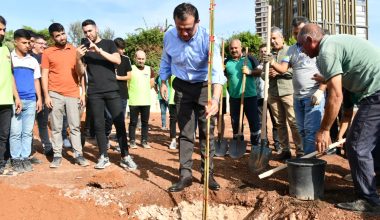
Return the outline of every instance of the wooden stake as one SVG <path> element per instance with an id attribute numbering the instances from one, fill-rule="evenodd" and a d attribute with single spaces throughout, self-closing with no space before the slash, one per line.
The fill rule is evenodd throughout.
<path id="1" fill-rule="evenodd" d="M 212 73 L 212 65 L 213 61 L 214 43 L 215 39 L 214 32 L 214 10 L 215 4 L 214 0 L 210 0 L 210 5 L 209 12 L 210 10 L 209 27 L 209 45 L 208 68 L 208 106 L 211 106 L 212 95 L 211 91 L 212 77 L 211 79 Z M 204 158 L 205 156 L 204 178 L 204 198 L 203 205 L 202 220 L 206 220 L 208 215 L 208 196 L 209 174 L 209 168 L 210 160 L 209 156 L 210 148 L 210 122 L 211 118 L 210 116 L 207 120 L 207 125 L 206 130 L 207 128 L 206 137 L 206 146 L 205 153 Z"/>

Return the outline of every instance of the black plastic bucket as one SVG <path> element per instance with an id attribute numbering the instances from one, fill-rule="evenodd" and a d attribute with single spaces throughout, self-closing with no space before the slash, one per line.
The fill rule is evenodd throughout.
<path id="1" fill-rule="evenodd" d="M 324 194 L 324 182 L 326 161 L 320 159 L 310 158 L 299 158 L 287 160 L 289 188 L 289 193 L 290 195 L 302 200 L 314 200 L 322 198 Z"/>

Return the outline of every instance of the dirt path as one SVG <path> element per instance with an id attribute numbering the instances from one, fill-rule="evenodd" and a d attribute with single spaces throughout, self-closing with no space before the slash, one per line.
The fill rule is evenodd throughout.
<path id="1" fill-rule="evenodd" d="M 201 219 L 203 187 L 200 183 L 200 158 L 199 149 L 195 149 L 194 160 L 194 184 L 182 192 L 176 193 L 167 193 L 167 189 L 173 182 L 177 181 L 178 167 L 178 150 L 168 150 L 170 142 L 168 131 L 161 131 L 160 115 L 155 113 L 151 116 L 149 136 L 152 149 L 132 149 L 131 153 L 139 166 L 137 171 L 128 172 L 118 166 L 119 156 L 117 152 L 110 150 L 110 159 L 113 164 L 105 170 L 95 170 L 93 167 L 96 161 L 97 149 L 95 140 L 90 140 L 86 143 L 85 156 L 90 161 L 91 166 L 84 168 L 74 165 L 71 150 L 65 149 L 63 164 L 59 169 L 49 169 L 49 162 L 52 158 L 47 158 L 39 152 L 35 155 L 44 163 L 33 167 L 35 171 L 11 177 L 0 177 L 0 219 L 128 219 Z M 301 201 L 288 196 L 287 170 L 278 173 L 269 178 L 262 180 L 249 172 L 247 164 L 249 157 L 249 150 L 246 155 L 241 160 L 233 160 L 229 157 L 215 158 L 215 177 L 222 187 L 218 192 L 210 191 L 210 219 L 335 219 L 379 219 L 380 217 L 362 215 L 333 208 L 335 203 L 353 199 L 353 189 L 351 183 L 345 181 L 341 178 L 349 172 L 347 162 L 339 156 L 327 156 L 323 157 L 328 163 L 325 184 L 325 198 L 321 201 Z M 226 115 L 227 130 L 227 137 L 231 137 L 230 122 Z M 272 160 L 269 166 L 274 167 L 282 163 Z M 40 143 L 36 141 L 37 148 L 40 152 Z"/>

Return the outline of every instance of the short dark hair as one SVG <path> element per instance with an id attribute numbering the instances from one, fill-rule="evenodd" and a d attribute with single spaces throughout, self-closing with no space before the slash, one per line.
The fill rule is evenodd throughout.
<path id="1" fill-rule="evenodd" d="M 301 24 L 303 24 L 301 23 L 307 24 L 309 23 L 309 19 L 305 17 L 301 16 L 296 16 L 298 17 L 294 17 L 292 21 L 292 25 L 293 27 L 297 27 Z"/>
<path id="2" fill-rule="evenodd" d="M 6 25 L 6 21 L 4 17 L 0 15 L 0 23 L 3 23 L 1 24 Z"/>
<path id="3" fill-rule="evenodd" d="M 82 22 L 82 27 L 89 25 L 93 25 L 96 26 L 96 24 L 94 20 L 90 19 L 86 19 L 86 20 Z"/>
<path id="4" fill-rule="evenodd" d="M 266 43 L 262 43 L 259 47 L 259 49 L 266 47 L 267 47 L 267 44 Z"/>
<path id="5" fill-rule="evenodd" d="M 32 38 L 36 38 L 36 33 L 35 32 L 31 30 L 27 30 L 29 33 L 31 37 Z"/>
<path id="6" fill-rule="evenodd" d="M 24 38 L 28 40 L 32 39 L 31 38 L 30 32 L 28 30 L 24 29 L 19 29 L 15 31 L 14 34 L 14 38 L 15 40 L 20 38 Z"/>
<path id="7" fill-rule="evenodd" d="M 125 46 L 125 42 L 122 38 L 118 37 L 119 38 L 115 38 L 114 41 L 115 44 L 117 48 L 121 49 L 125 49 L 126 45 Z"/>
<path id="8" fill-rule="evenodd" d="M 199 16 L 197 8 L 193 5 L 189 3 L 183 3 L 179 5 L 174 9 L 173 16 L 174 21 L 176 18 L 182 21 L 184 20 L 190 15 L 194 16 L 196 22 L 197 21 L 199 20 Z"/>
<path id="9" fill-rule="evenodd" d="M 37 39 L 41 39 L 45 40 L 45 37 L 41 34 L 35 34 L 34 38 L 37 40 Z"/>
<path id="10" fill-rule="evenodd" d="M 53 32 L 59 32 L 64 31 L 64 27 L 59 23 L 53 23 L 49 26 L 48 31 L 49 29 L 49 33 L 52 37 L 53 36 Z"/>

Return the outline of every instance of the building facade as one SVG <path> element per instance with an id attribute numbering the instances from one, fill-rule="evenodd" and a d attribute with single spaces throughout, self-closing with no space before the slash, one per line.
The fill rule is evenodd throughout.
<path id="1" fill-rule="evenodd" d="M 368 40 L 368 4 L 367 0 L 271 0 L 267 1 L 263 0 L 256 0 L 256 25 L 257 33 L 263 37 L 266 35 L 263 24 L 266 25 L 264 21 L 265 9 L 268 2 L 272 5 L 272 25 L 277 26 L 283 29 L 284 35 L 287 39 L 292 36 L 291 29 L 291 22 L 294 16 L 305 16 L 313 23 L 317 23 L 332 34 L 350 34 L 359 36 Z"/>

